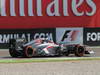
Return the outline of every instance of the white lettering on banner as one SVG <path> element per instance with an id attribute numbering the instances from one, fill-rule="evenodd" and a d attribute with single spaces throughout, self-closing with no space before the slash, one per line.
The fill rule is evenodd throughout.
<path id="1" fill-rule="evenodd" d="M 87 33 L 87 41 L 100 41 L 100 32 L 96 33 L 95 32 L 91 33 Z"/>
<path id="2" fill-rule="evenodd" d="M 30 41 L 31 41 L 31 34 L 28 33 L 27 36 L 27 40 Z"/>
<path id="3" fill-rule="evenodd" d="M 48 38 L 49 40 L 53 40 L 53 36 L 52 33 L 35 33 L 34 38 L 34 39 L 41 38 Z"/>
<path id="4" fill-rule="evenodd" d="M 64 16 L 69 16 L 69 14 L 67 10 L 68 10 L 68 1 L 67 0 L 63 0 L 63 12 Z"/>
<path id="5" fill-rule="evenodd" d="M 36 33 L 32 35 L 32 34 L 28 33 L 27 34 L 24 34 L 24 33 L 23 34 L 0 34 L 0 43 L 8 43 L 9 39 L 24 38 L 27 39 L 27 41 L 31 41 L 32 39 L 37 39 L 37 38 L 48 38 L 49 40 L 53 40 L 53 34 L 52 33 Z M 34 35 L 34 36 L 33 36 Z"/>
<path id="6" fill-rule="evenodd" d="M 87 4 L 91 7 L 92 11 L 93 12 L 87 12 L 86 10 L 86 14 L 87 16 L 91 16 L 95 14 L 96 10 L 96 6 L 93 1 L 89 0 L 86 0 Z"/>
<path id="7" fill-rule="evenodd" d="M 9 12 L 10 14 L 10 16 L 18 16 L 18 15 L 19 14 L 19 16 L 25 16 L 26 16 L 25 12 L 27 11 L 28 13 L 28 16 L 44 16 L 43 13 L 43 11 L 46 11 L 46 15 L 51 16 L 59 16 L 63 15 L 66 16 L 70 16 L 69 9 L 68 11 L 69 7 L 68 0 L 62 0 L 62 7 L 63 5 L 62 9 L 60 8 L 60 4 L 61 5 L 59 0 L 51 0 L 51 2 L 49 2 L 44 10 L 43 9 L 44 5 L 43 7 L 44 3 L 43 5 L 43 0 L 36 0 L 36 5 L 35 7 L 37 8 L 32 7 L 34 6 L 34 0 L 28 0 L 27 7 L 28 7 L 28 11 L 27 9 L 26 11 L 25 5 L 26 7 L 25 2 L 25 0 L 18 0 L 19 3 L 18 4 L 14 3 L 17 1 L 15 0 L 9 0 L 10 2 L 9 1 L 10 8 L 5 5 L 7 4 L 6 1 L 8 0 L 0 0 L 0 15 L 3 16 L 7 16 L 7 13 Z M 71 3 L 71 9 L 74 15 L 77 16 L 84 16 L 82 15 L 93 16 L 96 12 L 96 8 L 97 10 L 95 2 L 92 0 L 72 0 Z M 81 5 L 85 2 L 88 6 L 87 8 L 89 7 L 91 10 L 92 11 L 84 10 L 80 12 L 78 9 L 80 7 L 81 9 Z M 16 12 L 16 8 L 20 9 L 18 11 L 19 13 L 17 13 Z M 61 9 L 63 13 L 62 15 L 60 11 Z M 7 10 L 5 9 L 9 9 L 10 11 L 5 11 Z M 37 12 L 35 14 L 33 11 L 33 10 Z M 15 8 L 15 4 L 17 5 Z M 52 10 L 53 8 L 53 12 Z"/>
<path id="8" fill-rule="evenodd" d="M 81 4 L 85 1 L 83 0 L 79 0 L 78 5 L 76 0 L 72 0 L 72 9 L 73 13 L 77 16 L 81 16 L 85 14 L 84 13 L 83 10 L 80 14 L 80 11 L 79 13 L 77 9 L 80 5 L 81 7 Z"/>
<path id="9" fill-rule="evenodd" d="M 28 40 L 28 41 L 32 40 L 30 39 L 31 37 L 29 36 L 32 36 L 28 33 L 26 34 L 0 34 L 0 43 L 8 43 L 9 39 L 24 38 Z"/>
<path id="10" fill-rule="evenodd" d="M 57 0 L 55 0 L 49 4 L 47 8 L 47 14 L 50 16 L 60 16 L 59 9 L 59 1 Z M 54 12 L 51 11 L 51 9 L 54 4 Z"/>
<path id="11" fill-rule="evenodd" d="M 33 11 L 33 3 L 32 5 L 33 1 L 34 0 L 28 0 L 28 15 L 30 16 L 34 16 Z"/>
<path id="12" fill-rule="evenodd" d="M 7 16 L 6 13 L 6 4 L 5 6 L 6 0 L 0 0 L 0 5 L 1 9 L 0 10 L 1 16 Z"/>
<path id="13" fill-rule="evenodd" d="M 10 13 L 11 11 L 10 15 L 12 16 L 16 16 L 15 11 L 15 0 L 10 0 Z"/>
<path id="14" fill-rule="evenodd" d="M 24 9 L 24 0 L 19 0 L 19 5 L 20 9 L 19 7 L 20 11 L 20 16 L 25 16 Z"/>
<path id="15" fill-rule="evenodd" d="M 42 13 L 42 3 L 41 5 L 42 1 L 41 0 L 37 0 L 37 15 L 39 16 L 43 16 Z"/>

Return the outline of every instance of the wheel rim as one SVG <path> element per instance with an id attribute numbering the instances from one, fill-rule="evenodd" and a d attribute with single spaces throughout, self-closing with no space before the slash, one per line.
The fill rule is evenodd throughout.
<path id="1" fill-rule="evenodd" d="M 83 53 L 84 52 L 84 48 L 80 47 L 79 46 L 78 53 Z"/>
<path id="2" fill-rule="evenodd" d="M 25 53 L 26 57 L 32 57 L 34 55 L 34 51 L 32 47 L 31 46 L 27 46 L 29 47 L 26 47 Z"/>
<path id="3" fill-rule="evenodd" d="M 30 56 L 34 55 L 33 54 L 33 50 L 30 48 L 29 47 L 27 52 L 29 55 Z"/>
<path id="4" fill-rule="evenodd" d="M 84 48 L 80 46 L 79 46 L 76 51 L 76 55 L 79 56 L 83 56 L 84 54 Z"/>

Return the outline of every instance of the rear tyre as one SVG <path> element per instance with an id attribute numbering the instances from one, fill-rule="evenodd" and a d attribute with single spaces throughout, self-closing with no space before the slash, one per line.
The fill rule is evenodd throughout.
<path id="1" fill-rule="evenodd" d="M 9 53 L 11 57 L 18 57 L 18 54 L 16 50 L 15 51 L 16 40 L 14 39 L 10 39 L 9 42 Z"/>
<path id="2" fill-rule="evenodd" d="M 11 57 L 18 57 L 18 55 L 17 51 L 13 49 L 9 49 L 9 53 Z"/>
<path id="3" fill-rule="evenodd" d="M 80 46 L 76 46 L 75 51 L 75 56 L 81 57 L 84 56 L 85 51 L 84 47 Z"/>
<path id="4" fill-rule="evenodd" d="M 65 56 L 69 56 L 69 52 L 68 50 L 65 54 Z"/>
<path id="5" fill-rule="evenodd" d="M 31 46 L 27 46 L 26 48 L 25 46 L 24 53 L 24 57 L 28 58 L 32 58 L 34 55 L 34 50 Z"/>

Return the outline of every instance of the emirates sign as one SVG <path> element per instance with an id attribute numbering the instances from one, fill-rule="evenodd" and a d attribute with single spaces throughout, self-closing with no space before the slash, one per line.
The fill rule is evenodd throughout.
<path id="1" fill-rule="evenodd" d="M 33 2 L 35 1 L 31 0 L 27 0 L 27 4 L 25 4 L 25 0 L 19 0 L 18 2 L 18 6 L 14 5 L 16 4 L 16 0 L 9 0 L 9 2 L 10 8 L 6 7 L 6 1 L 8 0 L 1 0 L 1 16 L 7 16 L 7 12 L 6 9 L 9 9 L 10 11 L 9 10 L 10 16 L 18 16 L 19 13 L 19 16 L 26 16 L 25 11 L 27 12 L 28 12 L 28 16 L 45 16 L 42 11 L 46 11 L 46 15 L 51 16 L 62 16 L 60 15 L 66 16 L 70 16 L 68 9 L 69 7 L 68 0 L 62 0 L 62 6 L 63 4 L 62 8 L 62 12 L 63 14 L 60 13 L 61 8 L 60 10 L 59 6 L 60 8 L 60 0 L 51 0 L 47 5 L 45 10 L 41 9 L 43 8 L 43 0 L 36 0 L 35 3 L 36 5 L 34 9 L 34 4 Z M 91 11 L 86 10 L 85 12 L 84 10 L 80 12 L 79 13 L 78 9 L 84 2 L 85 0 L 72 0 L 71 3 L 71 7 L 72 13 L 76 16 L 84 16 L 82 15 L 93 16 L 96 12 L 96 4 L 92 1 L 94 0 L 86 0 L 86 2 L 86 3 L 91 10 Z M 18 11 L 18 13 L 16 13 L 16 8 L 20 9 Z M 29 8 L 26 10 L 25 10 L 25 6 Z M 36 11 L 36 13 L 33 12 Z"/>
<path id="2" fill-rule="evenodd" d="M 0 0 L 0 28 L 31 28 L 45 28 L 62 27 L 86 27 L 87 25 L 90 26 L 89 23 L 90 25 L 90 18 L 96 14 L 97 8 L 97 1 L 93 0 Z"/>

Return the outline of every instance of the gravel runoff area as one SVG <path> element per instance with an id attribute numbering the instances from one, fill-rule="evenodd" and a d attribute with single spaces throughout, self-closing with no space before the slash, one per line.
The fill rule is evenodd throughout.
<path id="1" fill-rule="evenodd" d="M 77 61 L 72 61 L 56 62 L 38 62 L 36 63 L 37 62 L 31 63 L 0 63 L 0 75 L 100 75 L 100 60 L 79 60 Z M 0 55 L 1 59 L 7 59 L 5 58 L 9 59 L 9 55 L 8 51 L 0 51 Z M 93 56 L 100 57 L 100 48 L 93 48 L 94 52 L 95 50 L 95 55 Z M 16 60 L 15 58 L 14 60 Z M 19 60 L 21 60 L 20 58 Z M 91 49 L 92 51 L 92 48 Z"/>
<path id="2" fill-rule="evenodd" d="M 0 63 L 0 75 L 100 75 L 100 60 L 94 60 L 96 61 L 92 60 L 89 61 L 87 60 L 83 61 L 72 61 L 56 62 L 46 62 L 30 63 L 15 63 L 11 64 L 13 63 L 6 64 Z"/>

